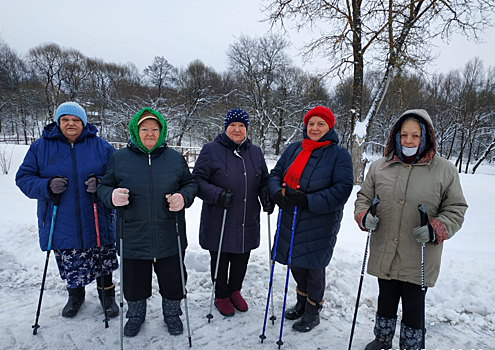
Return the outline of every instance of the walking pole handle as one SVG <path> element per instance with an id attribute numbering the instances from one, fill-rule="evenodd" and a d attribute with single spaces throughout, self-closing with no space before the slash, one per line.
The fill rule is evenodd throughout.
<path id="1" fill-rule="evenodd" d="M 376 213 L 377 207 L 380 201 L 380 199 L 378 195 L 376 195 L 369 209 L 367 210 L 373 215 L 371 216 L 376 216 Z"/>
<path id="2" fill-rule="evenodd" d="M 54 206 L 57 206 L 58 207 L 60 203 L 60 193 L 56 193 L 58 194 L 55 194 L 54 199 Z"/>
<path id="3" fill-rule="evenodd" d="M 418 204 L 418 209 L 420 214 L 421 222 L 421 226 L 423 226 L 427 225 L 428 221 L 429 221 L 428 216 L 425 209 L 424 205 L 420 204 L 419 206 Z"/>
<path id="4" fill-rule="evenodd" d="M 92 193 L 92 202 L 95 203 L 97 202 L 97 193 Z M 96 178 L 97 180 L 97 175 L 93 174 L 90 174 L 89 176 L 90 180 L 92 178 Z"/>

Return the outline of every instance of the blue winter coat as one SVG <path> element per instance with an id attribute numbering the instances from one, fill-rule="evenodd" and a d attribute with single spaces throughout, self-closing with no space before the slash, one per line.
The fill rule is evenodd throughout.
<path id="1" fill-rule="evenodd" d="M 226 189 L 230 189 L 233 193 L 233 205 L 227 212 L 222 248 L 222 252 L 239 254 L 247 252 L 258 247 L 260 242 L 260 203 L 259 198 L 263 198 L 267 191 L 268 171 L 261 149 L 253 145 L 248 138 L 240 146 L 232 140 L 224 133 L 217 135 L 214 141 L 203 146 L 192 173 L 198 184 L 198 195 L 203 201 L 201 216 L 199 240 L 202 248 L 213 251 L 218 251 L 224 208 L 218 204 L 221 193 Z"/>
<path id="2" fill-rule="evenodd" d="M 343 208 L 353 188 L 353 172 L 351 156 L 346 149 L 338 145 L 338 136 L 332 127 L 319 141 L 331 140 L 331 144 L 313 151 L 302 173 L 300 180 L 301 191 L 307 194 L 309 209 L 298 208 L 291 260 L 291 266 L 310 269 L 322 269 L 328 265 L 332 256 L 343 214 Z M 271 196 L 281 190 L 284 176 L 287 170 L 302 149 L 302 142 L 294 142 L 286 149 L 270 174 L 269 181 L 269 188 Z M 283 209 L 276 255 L 276 261 L 287 265 L 290 245 L 294 208 L 287 199 L 287 204 Z M 290 197 L 294 190 L 287 187 L 286 196 Z M 303 136 L 307 138 L 306 128 Z"/>
<path id="3" fill-rule="evenodd" d="M 108 143 L 97 135 L 98 129 L 93 125 L 88 123 L 73 145 L 68 142 L 55 122 L 45 127 L 41 138 L 31 145 L 16 175 L 16 184 L 27 197 L 38 200 L 37 207 L 40 246 L 43 251 L 47 250 L 54 201 L 49 191 L 49 180 L 53 177 L 59 175 L 69 178 L 67 188 L 60 196 L 60 203 L 58 207 L 51 249 L 87 249 L 97 246 L 95 222 L 92 200 L 92 195 L 86 191 L 87 187 L 84 183 L 92 173 L 101 178 L 105 172 L 108 160 L 115 149 Z M 115 242 L 115 225 L 112 211 L 106 207 L 98 199 L 97 206 L 101 245 L 111 244 Z"/>

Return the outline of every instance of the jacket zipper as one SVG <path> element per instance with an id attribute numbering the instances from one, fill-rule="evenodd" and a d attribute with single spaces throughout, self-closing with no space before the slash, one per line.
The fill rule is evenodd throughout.
<path id="1" fill-rule="evenodd" d="M 234 154 L 242 160 L 244 171 L 245 188 L 244 203 L 243 219 L 242 230 L 242 234 L 243 238 L 242 243 L 242 250 L 244 254 L 245 238 L 245 221 L 246 217 L 247 201 L 247 173 L 244 159 L 243 158 L 237 150 L 234 150 Z"/>
<path id="2" fill-rule="evenodd" d="M 82 230 L 81 207 L 80 209 L 79 194 L 78 196 L 79 191 L 78 189 L 77 168 L 75 156 L 75 152 L 74 145 L 75 144 L 71 143 L 71 151 L 73 160 L 74 176 L 75 185 L 76 197 L 76 210 L 78 221 L 78 229 L 80 241 L 81 249 L 84 249 Z"/>
<path id="3" fill-rule="evenodd" d="M 150 193 L 150 205 L 151 209 L 150 211 L 151 215 L 151 219 L 150 221 L 151 223 L 153 247 L 153 256 L 154 254 L 153 260 L 156 264 L 156 255 L 157 257 L 156 250 L 156 239 L 154 223 L 154 219 L 153 190 L 153 182 L 151 162 L 151 154 L 148 154 L 149 173 Z"/>

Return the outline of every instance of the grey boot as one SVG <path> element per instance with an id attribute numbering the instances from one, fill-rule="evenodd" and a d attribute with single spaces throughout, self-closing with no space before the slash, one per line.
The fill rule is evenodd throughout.
<path id="1" fill-rule="evenodd" d="M 407 350 L 413 350 L 422 349 L 422 329 L 414 329 L 405 325 L 404 323 L 401 323 L 400 338 L 399 345 L 400 343 L 400 349 Z"/>
<path id="2" fill-rule="evenodd" d="M 395 332 L 397 318 L 388 318 L 380 316 L 376 313 L 376 318 L 374 330 L 375 340 L 366 345 L 365 350 L 371 350 L 392 349 L 392 340 L 394 336 Z"/>
<path id="3" fill-rule="evenodd" d="M 182 313 L 180 306 L 180 300 L 170 300 L 162 297 L 162 307 L 164 319 L 168 329 L 168 332 L 172 335 L 178 335 L 183 333 L 183 326 L 182 322 L 179 317 Z"/>
<path id="4" fill-rule="evenodd" d="M 136 336 L 138 333 L 142 324 L 145 321 L 147 303 L 146 299 L 136 301 L 128 301 L 128 310 L 125 317 L 129 319 L 128 320 L 124 328 L 124 335 L 131 337 Z"/>

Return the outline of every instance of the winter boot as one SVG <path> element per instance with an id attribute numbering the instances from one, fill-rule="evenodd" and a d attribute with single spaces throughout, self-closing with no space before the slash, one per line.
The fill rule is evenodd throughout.
<path id="1" fill-rule="evenodd" d="M 296 288 L 296 292 L 297 302 L 295 306 L 285 311 L 284 317 L 289 320 L 295 320 L 299 318 L 304 314 L 307 295 L 308 294 L 300 291 Z"/>
<path id="2" fill-rule="evenodd" d="M 407 350 L 413 350 L 422 349 L 422 329 L 414 329 L 405 325 L 404 323 L 401 323 L 400 338 L 399 345 L 400 343 L 400 349 Z"/>
<path id="3" fill-rule="evenodd" d="M 235 314 L 235 310 L 230 298 L 222 298 L 224 299 L 215 298 L 214 305 L 223 316 L 232 316 Z"/>
<path id="4" fill-rule="evenodd" d="M 373 350 L 392 349 L 392 340 L 394 336 L 395 332 L 397 318 L 388 318 L 380 316 L 376 314 L 375 326 L 374 328 L 375 340 L 366 345 L 365 350 Z"/>
<path id="5" fill-rule="evenodd" d="M 237 290 L 231 294 L 230 299 L 231 302 L 235 308 L 236 309 L 241 312 L 244 312 L 248 310 L 248 306 L 246 302 L 243 298 L 240 293 L 240 290 Z"/>
<path id="6" fill-rule="evenodd" d="M 124 327 L 124 335 L 129 337 L 133 337 L 137 335 L 140 330 L 140 328 L 145 319 L 147 302 L 146 299 L 136 301 L 128 301 L 128 310 L 125 317 L 129 319 L 128 320 Z"/>
<path id="7" fill-rule="evenodd" d="M 107 317 L 115 317 L 119 315 L 119 308 L 116 303 L 115 298 L 115 287 L 112 282 L 112 275 L 105 275 L 103 279 L 105 288 L 105 305 L 107 313 Z M 103 299 L 102 295 L 103 295 L 101 283 L 101 278 L 97 277 L 97 286 L 99 298 L 102 307 L 103 309 Z"/>
<path id="8" fill-rule="evenodd" d="M 62 317 L 73 317 L 77 314 L 85 299 L 85 289 L 83 286 L 78 288 L 68 288 L 69 298 L 67 303 L 64 307 L 62 313 Z"/>
<path id="9" fill-rule="evenodd" d="M 163 312 L 164 320 L 167 326 L 169 334 L 174 335 L 178 335 L 183 333 L 183 324 L 179 316 L 182 315 L 180 304 L 181 300 L 170 300 L 162 297 L 162 308 Z"/>
<path id="10" fill-rule="evenodd" d="M 306 301 L 304 314 L 302 316 L 298 321 L 293 324 L 292 328 L 297 331 L 302 332 L 308 332 L 312 330 L 316 326 L 320 323 L 319 313 L 322 308 L 323 301 L 316 303 L 307 298 Z"/>

